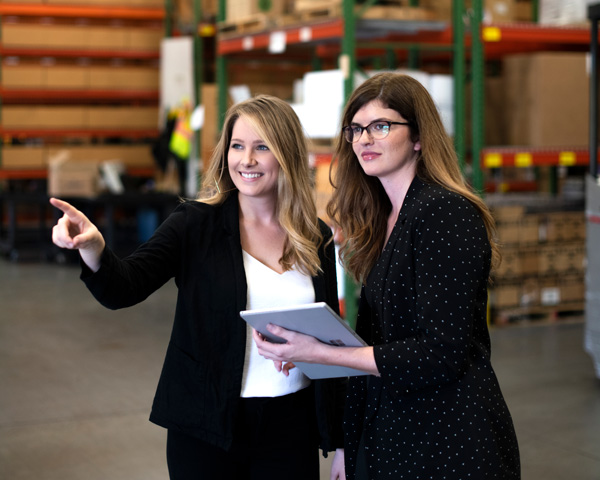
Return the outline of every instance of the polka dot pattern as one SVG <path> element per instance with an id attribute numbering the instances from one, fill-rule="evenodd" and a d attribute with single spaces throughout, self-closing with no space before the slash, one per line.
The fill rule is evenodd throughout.
<path id="1" fill-rule="evenodd" d="M 491 251 L 484 224 L 477 210 L 463 197 L 436 186 L 426 185 L 416 178 L 410 188 L 391 236 L 362 291 L 357 332 L 374 346 L 375 358 L 381 377 L 355 377 L 351 379 L 345 421 L 347 474 L 349 480 L 354 478 L 356 452 L 362 435 L 370 480 L 385 479 L 520 479 L 520 465 L 518 447 L 512 420 L 490 362 L 490 342 L 486 319 L 487 279 L 490 267 Z"/>

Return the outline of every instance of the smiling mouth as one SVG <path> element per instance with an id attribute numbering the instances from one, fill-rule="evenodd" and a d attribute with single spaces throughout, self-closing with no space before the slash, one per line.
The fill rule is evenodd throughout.
<path id="1" fill-rule="evenodd" d="M 260 173 L 252 173 L 240 172 L 240 174 L 243 178 L 252 179 L 258 178 L 262 176 L 262 174 Z"/>

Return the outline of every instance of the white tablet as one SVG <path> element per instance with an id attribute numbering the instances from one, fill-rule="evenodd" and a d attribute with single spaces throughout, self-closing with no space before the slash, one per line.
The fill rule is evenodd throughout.
<path id="1" fill-rule="evenodd" d="M 266 329 L 266 325 L 270 323 L 291 330 L 313 336 L 325 343 L 342 347 L 360 347 L 368 345 L 352 329 L 345 320 L 338 315 L 324 302 L 278 308 L 248 310 L 240 312 L 241 317 L 254 328 L 270 340 L 277 343 L 284 343 L 283 339 L 273 335 Z M 368 375 L 368 373 L 347 367 L 298 362 L 293 362 L 301 371 L 311 379 L 329 378 L 362 375 Z"/>

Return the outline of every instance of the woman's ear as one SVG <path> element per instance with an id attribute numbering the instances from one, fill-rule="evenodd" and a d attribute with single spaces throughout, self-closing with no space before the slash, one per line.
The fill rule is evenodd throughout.
<path id="1" fill-rule="evenodd" d="M 413 148 L 415 151 L 419 151 L 421 150 L 421 146 L 420 141 L 416 141 Z"/>

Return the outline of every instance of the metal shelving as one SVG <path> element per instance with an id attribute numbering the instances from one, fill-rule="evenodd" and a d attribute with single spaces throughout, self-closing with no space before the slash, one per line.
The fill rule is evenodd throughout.
<path id="1" fill-rule="evenodd" d="M 158 28 L 165 29 L 166 8 L 77 6 L 34 4 L 0 3 L 0 17 L 15 17 L 23 25 L 29 25 L 33 22 L 50 19 L 60 25 L 77 25 L 83 22 L 91 22 L 95 25 L 137 26 L 140 31 L 154 31 Z M 102 88 L 26 87 L 13 86 L 0 86 L 0 105 L 10 105 L 75 106 L 83 104 L 92 105 L 129 105 L 152 106 L 158 105 L 159 93 L 155 88 Z M 41 59 L 53 59 L 75 65 L 79 62 L 122 62 L 133 65 L 154 65 L 160 58 L 160 49 L 151 47 L 115 48 L 97 48 L 73 44 L 57 46 L 0 44 L 0 54 L 3 58 L 14 57 L 29 63 L 37 62 Z M 0 134 L 5 140 L 13 138 L 21 142 L 32 139 L 58 144 L 67 139 L 78 138 L 85 141 L 91 140 L 118 139 L 138 141 L 158 137 L 158 118 L 156 128 L 135 127 L 127 128 L 77 128 L 61 127 L 57 128 L 31 127 L 20 128 L 0 126 Z M 0 161 L 0 179 L 32 179 L 45 177 L 41 169 L 26 168 L 21 170 L 17 168 L 4 169 Z M 146 176 L 152 176 L 148 169 L 130 169 L 130 173 L 134 170 Z"/>
<path id="2" fill-rule="evenodd" d="M 587 165 L 589 154 L 585 145 L 571 146 L 556 148 L 543 148 L 523 146 L 513 147 L 486 147 L 483 140 L 484 118 L 484 98 L 483 94 L 484 72 L 484 64 L 486 60 L 497 59 L 509 54 L 548 51 L 589 51 L 590 35 L 589 29 L 582 27 L 558 27 L 524 23 L 516 24 L 481 24 L 481 10 L 475 10 L 473 21 L 471 53 L 473 85 L 472 112 L 473 137 L 472 144 L 472 158 L 480 160 L 473 162 L 473 185 L 480 190 L 484 188 L 482 170 L 492 168 L 551 166 L 576 166 Z"/>

